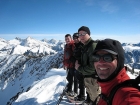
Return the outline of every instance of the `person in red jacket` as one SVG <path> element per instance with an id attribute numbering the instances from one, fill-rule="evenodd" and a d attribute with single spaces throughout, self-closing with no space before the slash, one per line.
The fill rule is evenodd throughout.
<path id="1" fill-rule="evenodd" d="M 130 79 L 126 71 L 126 67 L 124 65 L 125 58 L 124 55 L 124 51 L 122 46 L 120 42 L 116 40 L 110 39 L 105 39 L 100 41 L 99 41 L 93 53 L 93 58 L 94 64 L 98 77 L 98 83 L 101 87 L 101 93 L 107 96 L 109 95 L 112 88 L 121 83 L 125 81 Z M 113 98 L 111 105 L 140 105 L 140 92 L 137 88 L 131 87 L 122 87 L 118 89 Z M 108 105 L 106 101 L 102 98 L 100 97 L 98 102 L 97 105 Z"/>
<path id="2" fill-rule="evenodd" d="M 63 65 L 65 70 L 67 70 L 67 76 L 66 78 L 68 82 L 66 93 L 66 94 L 70 96 L 77 95 L 78 90 L 78 86 L 77 79 L 75 76 L 75 70 L 76 72 L 75 67 L 75 59 L 73 55 L 74 47 L 75 49 L 74 41 L 73 41 L 71 36 L 70 34 L 66 34 L 65 37 L 65 41 L 66 43 L 64 48 L 64 52 Z M 72 89 L 73 83 L 74 80 L 74 89 Z"/>

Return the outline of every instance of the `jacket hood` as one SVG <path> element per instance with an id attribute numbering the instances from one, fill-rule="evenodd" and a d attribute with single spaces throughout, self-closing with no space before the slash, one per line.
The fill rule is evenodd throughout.
<path id="1" fill-rule="evenodd" d="M 98 51 L 100 50 L 104 50 L 108 52 L 117 56 L 117 67 L 115 71 L 106 79 L 102 79 L 102 81 L 99 77 L 98 80 L 104 82 L 109 81 L 116 77 L 119 72 L 121 71 L 124 66 L 124 59 L 125 61 L 124 55 L 124 51 L 122 46 L 120 42 L 116 40 L 110 39 L 103 39 L 105 40 L 98 41 L 97 45 L 94 52 L 92 53 L 94 54 Z"/>

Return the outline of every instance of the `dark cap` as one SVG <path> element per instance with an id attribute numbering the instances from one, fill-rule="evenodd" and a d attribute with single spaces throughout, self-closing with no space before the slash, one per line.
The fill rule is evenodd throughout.
<path id="1" fill-rule="evenodd" d="M 78 33 L 80 31 L 84 31 L 88 33 L 88 35 L 90 35 L 90 31 L 88 27 L 84 26 L 83 26 L 78 29 Z"/>
<path id="2" fill-rule="evenodd" d="M 120 43 L 118 41 L 110 39 L 107 39 L 99 41 L 93 53 L 95 53 L 100 50 L 103 50 L 115 55 L 119 54 L 117 52 L 117 51 L 119 47 L 122 47 Z"/>
<path id="3" fill-rule="evenodd" d="M 74 37 L 79 38 L 79 34 L 78 33 L 74 33 L 73 36 L 73 38 L 76 38 Z"/>

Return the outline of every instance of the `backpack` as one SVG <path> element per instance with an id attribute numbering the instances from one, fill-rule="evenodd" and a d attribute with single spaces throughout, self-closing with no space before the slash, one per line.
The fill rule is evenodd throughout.
<path id="1" fill-rule="evenodd" d="M 135 79 L 130 79 L 123 82 L 115 86 L 111 91 L 108 97 L 101 93 L 99 96 L 101 98 L 108 103 L 106 104 L 108 105 L 112 105 L 112 101 L 114 97 L 115 94 L 119 88 L 124 87 L 133 87 L 139 90 L 140 92 L 140 84 L 139 86 L 140 82 L 140 75 Z M 96 99 L 93 105 L 97 105 L 95 104 L 97 100 L 98 99 Z"/>

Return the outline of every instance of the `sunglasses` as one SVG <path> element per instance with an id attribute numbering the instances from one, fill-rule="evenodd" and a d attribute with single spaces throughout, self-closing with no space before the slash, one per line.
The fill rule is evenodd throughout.
<path id="1" fill-rule="evenodd" d="M 93 61 L 95 62 L 99 62 L 101 58 L 106 62 L 111 62 L 115 59 L 118 58 L 114 55 L 110 54 L 107 54 L 103 55 L 93 55 Z"/>
<path id="2" fill-rule="evenodd" d="M 77 34 L 80 36 L 84 36 L 88 33 L 81 33 Z"/>

